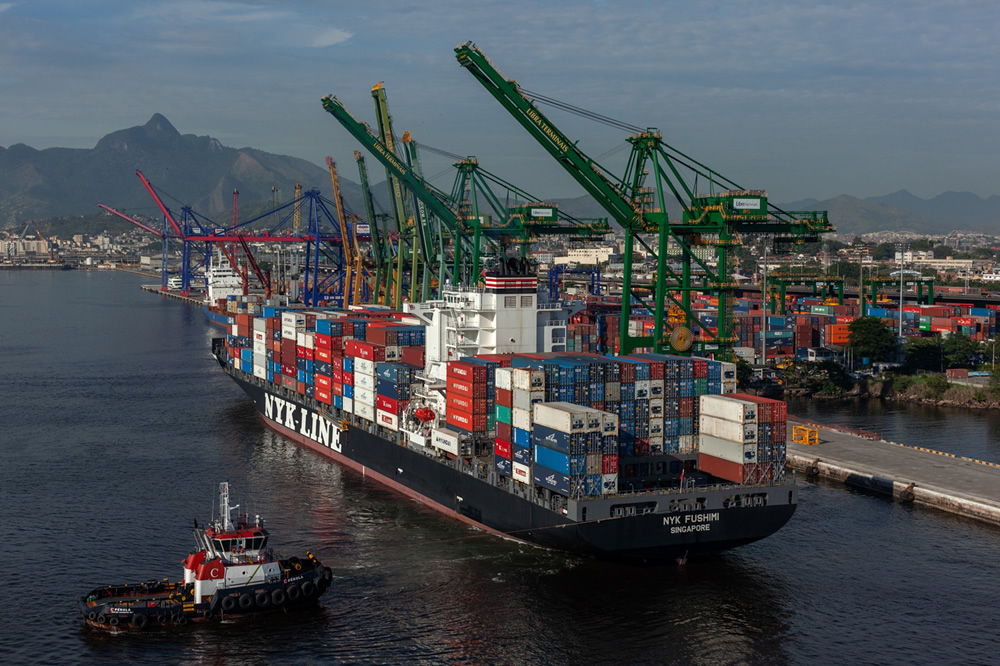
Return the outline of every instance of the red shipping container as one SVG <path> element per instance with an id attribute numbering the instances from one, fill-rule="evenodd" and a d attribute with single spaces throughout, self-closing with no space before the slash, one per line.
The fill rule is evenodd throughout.
<path id="1" fill-rule="evenodd" d="M 332 379 L 334 383 L 338 383 L 343 384 L 343 376 L 344 374 L 342 370 L 338 369 L 337 370 L 335 365 L 332 374 Z"/>
<path id="2" fill-rule="evenodd" d="M 295 378 L 284 374 L 281 375 L 282 381 L 282 385 L 286 388 L 294 390 L 297 386 L 297 382 Z"/>
<path id="3" fill-rule="evenodd" d="M 345 351 L 347 355 L 374 361 L 385 361 L 385 346 L 358 340 L 349 340 L 345 345 Z"/>
<path id="4" fill-rule="evenodd" d="M 500 367 L 511 367 L 513 354 L 479 354 L 474 357 L 481 359 L 498 363 Z"/>
<path id="5" fill-rule="evenodd" d="M 401 350 L 401 362 L 421 369 L 425 367 L 425 346 L 412 346 L 410 347 L 403 347 Z"/>
<path id="6" fill-rule="evenodd" d="M 694 413 L 694 397 L 682 397 L 678 399 L 679 405 L 679 417 L 693 417 Z"/>
<path id="7" fill-rule="evenodd" d="M 505 440 L 495 439 L 495 453 L 496 455 L 509 460 L 512 458 L 511 449 L 511 444 Z"/>
<path id="8" fill-rule="evenodd" d="M 316 333 L 314 337 L 314 342 L 316 349 L 324 349 L 329 350 L 331 347 L 331 336 L 324 334 Z"/>
<path id="9" fill-rule="evenodd" d="M 505 441 L 513 441 L 513 425 L 508 424 L 497 421 L 496 424 L 496 437 Z"/>
<path id="10" fill-rule="evenodd" d="M 484 382 L 478 382 L 468 381 L 453 377 L 449 377 L 447 381 L 447 393 L 454 393 L 472 398 L 487 398 L 487 384 Z"/>
<path id="11" fill-rule="evenodd" d="M 331 350 L 322 348 L 318 348 L 314 350 L 314 360 L 324 362 L 330 363 L 333 359 Z"/>
<path id="12" fill-rule="evenodd" d="M 332 404 L 332 399 L 331 394 L 328 390 L 322 389 L 317 387 L 315 391 L 315 396 L 317 401 L 330 405 Z"/>
<path id="13" fill-rule="evenodd" d="M 377 408 L 393 414 L 398 414 L 399 404 L 398 400 L 380 395 L 376 395 L 376 406 Z"/>
<path id="14" fill-rule="evenodd" d="M 617 474 L 618 470 L 618 455 L 604 455 L 602 459 L 602 474 Z"/>
<path id="15" fill-rule="evenodd" d="M 735 483 L 743 483 L 744 479 L 744 465 L 712 456 L 703 453 L 699 453 L 699 470 L 728 481 Z"/>
<path id="16" fill-rule="evenodd" d="M 474 414 L 489 414 L 489 401 L 485 398 L 473 398 L 463 395 L 450 392 L 447 395 L 447 409 L 454 409 Z"/>
<path id="17" fill-rule="evenodd" d="M 317 389 L 321 388 L 329 391 L 332 385 L 332 378 L 328 376 L 316 373 L 314 376 L 314 381 Z"/>
<path id="18" fill-rule="evenodd" d="M 463 412 L 450 410 L 446 412 L 446 421 L 448 425 L 452 425 L 462 430 L 473 433 L 483 433 L 487 431 L 487 416 L 484 414 L 475 415 Z"/>
<path id="19" fill-rule="evenodd" d="M 495 388 L 496 396 L 496 404 L 498 405 L 512 408 L 512 391 L 499 388 Z"/>
<path id="20" fill-rule="evenodd" d="M 282 364 L 282 375 L 293 377 L 297 377 L 297 371 L 295 365 Z"/>
<path id="21" fill-rule="evenodd" d="M 335 371 L 343 371 L 343 359 L 338 357 L 334 357 L 331 362 L 332 366 Z M 334 375 L 335 379 L 338 375 Z"/>
<path id="22" fill-rule="evenodd" d="M 331 394 L 338 396 L 343 396 L 343 383 L 333 383 L 331 389 Z"/>
<path id="23" fill-rule="evenodd" d="M 354 376 L 352 372 L 348 372 L 344 371 L 342 374 L 342 378 L 343 382 L 342 383 L 346 386 L 354 386 Z"/>
<path id="24" fill-rule="evenodd" d="M 485 382 L 488 380 L 489 368 L 478 365 L 460 361 L 449 361 L 447 364 L 447 377 L 477 382 Z"/>

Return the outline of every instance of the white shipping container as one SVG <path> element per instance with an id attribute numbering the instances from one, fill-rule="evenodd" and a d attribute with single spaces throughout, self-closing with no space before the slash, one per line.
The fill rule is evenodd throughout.
<path id="1" fill-rule="evenodd" d="M 699 419 L 699 433 L 708 435 L 740 443 L 755 442 L 757 433 L 756 424 L 743 424 L 704 414 L 700 414 Z"/>
<path id="2" fill-rule="evenodd" d="M 354 413 L 360 417 L 374 423 L 375 415 L 375 409 L 373 405 L 359 403 L 355 401 L 354 408 Z"/>
<path id="3" fill-rule="evenodd" d="M 602 423 L 601 430 L 602 434 L 606 435 L 610 435 L 612 434 L 617 435 L 619 431 L 619 416 L 616 414 L 608 412 L 601 412 Z"/>
<path id="4" fill-rule="evenodd" d="M 374 405 L 376 401 L 374 389 L 362 388 L 355 386 L 353 398 L 356 403 L 361 403 L 369 405 Z"/>
<path id="5" fill-rule="evenodd" d="M 376 365 L 375 361 L 368 359 L 364 359 L 355 357 L 353 362 L 354 366 L 354 372 L 356 379 L 359 374 L 374 377 L 376 374 Z"/>
<path id="6" fill-rule="evenodd" d="M 305 327 L 306 318 L 304 314 L 293 312 L 282 312 L 281 317 L 282 325 L 291 327 L 293 328 L 301 326 Z"/>
<path id="7" fill-rule="evenodd" d="M 358 387 L 374 391 L 376 384 L 376 380 L 374 376 L 355 372 L 354 375 L 354 385 L 357 389 Z"/>
<path id="8" fill-rule="evenodd" d="M 664 389 L 665 385 L 663 379 L 658 379 L 654 380 L 649 380 L 650 386 L 650 399 L 662 399 L 664 395 Z"/>
<path id="9" fill-rule="evenodd" d="M 649 413 L 651 417 L 662 418 L 664 415 L 664 398 L 655 398 L 649 400 Z"/>
<path id="10" fill-rule="evenodd" d="M 431 438 L 431 444 L 436 448 L 456 456 L 459 454 L 459 442 L 460 434 L 456 431 L 445 428 L 439 428 L 432 431 Z"/>
<path id="11" fill-rule="evenodd" d="M 648 399 L 651 397 L 650 392 L 650 380 L 637 380 L 635 383 L 635 399 Z"/>
<path id="12" fill-rule="evenodd" d="M 682 453 L 689 453 L 697 451 L 697 436 L 693 435 L 681 435 L 679 438 L 679 451 Z"/>
<path id="13" fill-rule="evenodd" d="M 512 376 L 513 368 L 497 368 L 495 371 L 495 388 L 511 391 L 512 389 Z"/>
<path id="14" fill-rule="evenodd" d="M 343 410 L 349 413 L 354 413 L 353 398 L 343 397 Z"/>
<path id="15" fill-rule="evenodd" d="M 560 432 L 572 434 L 572 433 L 591 432 L 588 425 L 588 412 L 596 411 L 586 407 L 565 402 L 551 402 L 549 403 L 536 403 L 533 407 L 533 419 L 535 424 L 544 426 Z"/>
<path id="16" fill-rule="evenodd" d="M 736 363 L 722 362 L 722 377 L 723 381 L 737 381 L 736 368 Z M 751 347 L 750 359 L 752 359 L 755 352 Z"/>
<path id="17" fill-rule="evenodd" d="M 376 413 L 376 423 L 379 425 L 398 432 L 398 419 L 397 415 L 377 408 Z"/>
<path id="18" fill-rule="evenodd" d="M 736 393 L 738 388 L 738 384 L 737 380 L 723 380 L 722 385 L 722 394 L 731 394 Z"/>
<path id="19" fill-rule="evenodd" d="M 618 493 L 618 474 L 604 474 L 602 477 L 602 493 L 606 495 L 613 495 Z"/>
<path id="20" fill-rule="evenodd" d="M 266 343 L 267 341 L 266 331 L 262 331 L 254 330 L 252 338 L 255 343 L 257 342 Z"/>
<path id="21" fill-rule="evenodd" d="M 513 370 L 512 377 L 513 388 L 528 391 L 544 390 L 544 373 L 542 370 L 527 368 L 518 368 Z"/>
<path id="22" fill-rule="evenodd" d="M 699 414 L 714 417 L 739 423 L 756 423 L 758 419 L 757 404 L 727 396 L 719 395 L 700 395 Z"/>
<path id="23" fill-rule="evenodd" d="M 410 443 L 425 448 L 429 446 L 429 438 L 415 433 L 409 433 L 409 439 Z"/>
<path id="24" fill-rule="evenodd" d="M 524 483 L 531 483 L 530 468 L 524 464 L 516 462 L 512 462 L 512 478 L 517 481 Z"/>
<path id="25" fill-rule="evenodd" d="M 263 318 L 255 318 L 253 321 L 253 331 L 255 332 L 266 333 L 267 329 L 267 320 Z"/>
<path id="26" fill-rule="evenodd" d="M 751 442 L 746 444 L 723 439 L 709 435 L 701 434 L 699 438 L 699 452 L 732 462 L 740 464 L 755 463 L 757 459 L 757 442 Z"/>
<path id="27" fill-rule="evenodd" d="M 234 336 L 238 336 L 239 335 L 238 331 L 239 331 L 238 325 L 234 323 L 230 325 L 230 334 Z"/>
<path id="28" fill-rule="evenodd" d="M 253 367 L 253 376 L 257 378 L 266 380 L 267 374 L 266 366 L 262 365 L 254 364 Z"/>
<path id="29" fill-rule="evenodd" d="M 664 421 L 663 417 L 649 418 L 649 437 L 659 436 L 663 436 Z"/>
<path id="30" fill-rule="evenodd" d="M 512 407 L 528 410 L 531 409 L 532 404 L 544 401 L 544 391 L 529 391 L 515 388 L 512 392 Z"/>
<path id="31" fill-rule="evenodd" d="M 586 415 L 587 423 L 587 432 L 602 432 L 603 426 L 603 411 L 588 408 Z"/>
<path id="32" fill-rule="evenodd" d="M 532 423 L 532 411 L 518 408 L 512 408 L 512 425 L 517 428 L 530 431 L 533 430 Z"/>
<path id="33" fill-rule="evenodd" d="M 663 435 L 656 435 L 650 434 L 649 438 L 649 443 L 650 451 L 654 454 L 658 454 L 663 453 L 664 439 Z"/>
<path id="34" fill-rule="evenodd" d="M 281 331 L 282 339 L 285 340 L 297 340 L 297 335 L 298 329 L 288 326 L 282 325 Z"/>
<path id="35" fill-rule="evenodd" d="M 266 343 L 262 342 L 254 341 L 252 344 L 252 349 L 255 356 L 260 355 L 265 358 L 268 351 Z"/>
<path id="36" fill-rule="evenodd" d="M 307 349 L 315 349 L 315 333 L 312 331 L 305 331 L 299 330 L 296 335 L 296 344 Z"/>
<path id="37" fill-rule="evenodd" d="M 401 347 L 394 345 L 385 346 L 385 361 L 398 361 L 401 357 Z"/>

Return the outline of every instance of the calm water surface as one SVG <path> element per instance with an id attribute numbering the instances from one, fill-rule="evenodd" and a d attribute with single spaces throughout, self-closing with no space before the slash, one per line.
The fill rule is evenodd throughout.
<path id="1" fill-rule="evenodd" d="M 5 664 L 405 662 L 767 664 L 859 663 L 996 664 L 994 628 L 1000 591 L 1000 529 L 854 492 L 832 484 L 803 482 L 798 512 L 786 528 L 762 542 L 680 568 L 632 568 L 588 561 L 483 536 L 276 436 L 259 425 L 252 405 L 216 365 L 208 350 L 213 331 L 199 309 L 139 291 L 140 278 L 123 272 L 0 272 L 0 454 L 1 553 L 8 599 L 0 607 L 0 662 Z M 191 520 L 208 518 L 217 482 L 228 479 L 246 507 L 267 517 L 273 544 L 287 555 L 311 549 L 338 574 L 319 611 L 179 631 L 110 636 L 84 628 L 75 606 L 76 596 L 105 583 L 180 576 L 182 559 L 192 547 Z M 976 457 L 996 456 L 996 418 L 966 413 L 892 415 L 876 429 L 918 444 L 930 432 L 978 433 Z M 871 416 L 847 411 L 862 427 Z"/>

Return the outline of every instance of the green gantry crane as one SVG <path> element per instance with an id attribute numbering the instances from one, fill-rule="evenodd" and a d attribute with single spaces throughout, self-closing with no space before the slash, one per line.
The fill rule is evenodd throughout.
<path id="1" fill-rule="evenodd" d="M 408 163 L 404 163 L 368 125 L 354 118 L 341 101 L 331 95 L 323 98 L 323 106 L 333 116 L 386 167 L 387 171 L 423 205 L 417 211 L 423 220 L 413 223 L 423 231 L 436 230 L 436 244 L 443 248 L 450 239 L 454 251 L 449 265 L 442 252 L 437 277 L 442 283 L 446 277 L 455 284 L 479 282 L 482 245 L 490 245 L 498 255 L 502 255 L 506 239 L 512 238 L 522 246 L 522 257 L 525 244 L 538 235 L 570 235 L 586 238 L 604 235 L 612 231 L 606 219 L 582 220 L 560 214 L 555 204 L 535 203 L 505 208 L 488 186 L 487 180 L 499 184 L 529 201 L 536 200 L 530 195 L 479 167 L 475 158 L 463 158 L 455 165 L 459 172 L 450 197 L 421 178 L 412 140 L 406 142 Z M 484 227 L 481 221 L 479 198 L 484 200 L 501 221 Z M 465 256 L 471 257 L 471 271 L 463 260 Z M 430 253 L 432 242 L 421 243 Z"/>
<path id="2" fill-rule="evenodd" d="M 619 352 L 624 355 L 644 347 L 685 352 L 691 349 L 690 328 L 698 326 L 709 340 L 698 343 L 697 350 L 730 359 L 736 341 L 732 334 L 732 295 L 737 286 L 730 275 L 729 249 L 740 244 L 742 234 L 767 234 L 777 243 L 816 241 L 820 233 L 834 231 L 825 211 L 783 211 L 767 203 L 766 192 L 744 188 L 665 143 L 654 128 L 621 127 L 635 133 L 628 137 L 632 150 L 624 177 L 617 178 L 582 151 L 539 110 L 533 100 L 543 96 L 524 92 L 516 81 L 505 78 L 478 47 L 468 41 L 455 49 L 457 59 L 494 97 L 613 217 L 626 233 Z M 656 258 L 653 304 L 632 287 L 633 258 L 636 244 Z M 692 291 L 712 292 L 720 297 L 717 334 L 704 327 L 690 308 Z M 628 334 L 633 302 L 654 313 L 655 325 L 653 336 L 635 336 Z M 705 195 L 695 193 L 679 172 L 682 168 L 710 182 L 726 186 L 722 192 Z M 667 299 L 684 311 L 686 326 L 666 332 Z M 683 219 L 671 223 L 665 208 L 669 196 L 681 205 Z M 680 249 L 680 271 L 667 264 L 671 245 Z M 712 268 L 699 247 L 714 248 L 718 264 Z M 705 277 L 693 280 L 692 266 L 701 267 Z"/>

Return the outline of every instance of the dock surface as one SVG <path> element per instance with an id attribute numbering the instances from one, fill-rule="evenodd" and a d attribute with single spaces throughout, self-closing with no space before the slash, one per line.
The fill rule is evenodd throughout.
<path id="1" fill-rule="evenodd" d="M 1000 464 L 988 463 L 879 440 L 875 440 L 819 426 L 819 445 L 805 445 L 789 441 L 787 445 L 787 465 L 795 469 L 844 482 L 849 485 L 896 497 L 902 500 L 930 506 L 1000 526 Z M 789 429 L 800 423 L 789 416 Z"/>

